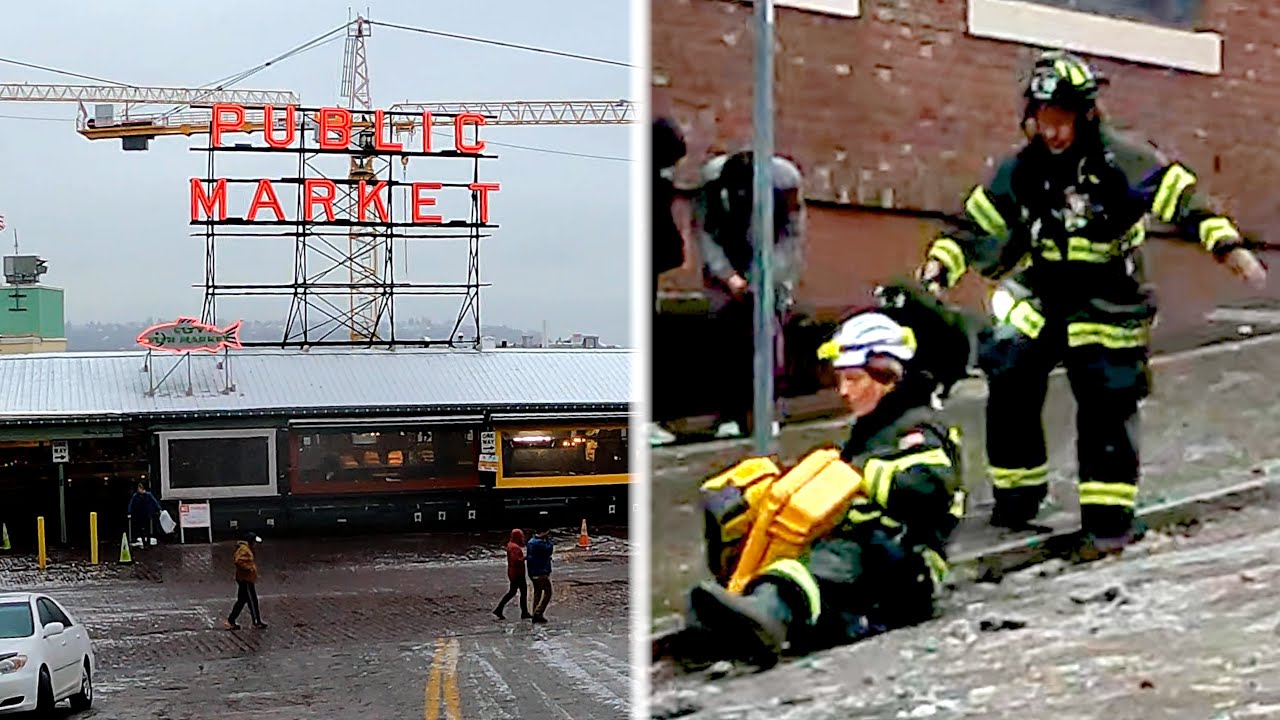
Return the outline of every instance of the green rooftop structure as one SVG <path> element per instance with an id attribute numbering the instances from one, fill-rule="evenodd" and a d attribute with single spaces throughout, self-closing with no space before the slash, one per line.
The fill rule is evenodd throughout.
<path id="1" fill-rule="evenodd" d="M 39 278 L 48 271 L 44 259 L 29 255 L 5 256 L 3 264 L 5 283 L 0 289 L 0 354 L 43 352 L 62 352 L 66 350 L 64 299 L 63 289 L 40 284 Z"/>

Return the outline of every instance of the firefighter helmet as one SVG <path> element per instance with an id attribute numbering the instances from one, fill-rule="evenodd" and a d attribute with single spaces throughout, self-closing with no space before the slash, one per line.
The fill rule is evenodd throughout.
<path id="1" fill-rule="evenodd" d="M 1080 58 L 1066 51 L 1050 51 L 1042 54 L 1035 63 L 1025 93 L 1028 103 L 1050 103 L 1072 108 L 1089 107 L 1096 101 L 1100 87 L 1107 82 L 1097 70 Z"/>
<path id="2" fill-rule="evenodd" d="M 830 362 L 837 369 L 866 367 L 872 357 L 879 355 L 891 357 L 905 364 L 915 356 L 916 342 L 913 331 L 880 312 L 868 311 L 856 314 L 842 323 L 832 339 L 819 348 L 819 358 Z"/>

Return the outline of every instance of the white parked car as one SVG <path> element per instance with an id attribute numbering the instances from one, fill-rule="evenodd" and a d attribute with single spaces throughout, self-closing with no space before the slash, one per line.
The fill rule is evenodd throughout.
<path id="1" fill-rule="evenodd" d="M 91 642 L 86 629 L 57 601 L 45 595 L 26 593 L 0 594 L 0 715 L 13 713 L 35 711 L 42 716 L 50 713 L 57 702 L 68 699 L 74 711 L 90 709 L 93 701 L 92 674 L 96 664 Z"/>

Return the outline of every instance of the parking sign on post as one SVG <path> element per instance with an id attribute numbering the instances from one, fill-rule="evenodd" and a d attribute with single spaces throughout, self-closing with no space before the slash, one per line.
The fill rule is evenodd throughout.
<path id="1" fill-rule="evenodd" d="M 69 449 L 68 442 L 64 440 L 62 441 L 53 441 L 52 446 L 52 462 L 61 464 L 69 462 Z"/>

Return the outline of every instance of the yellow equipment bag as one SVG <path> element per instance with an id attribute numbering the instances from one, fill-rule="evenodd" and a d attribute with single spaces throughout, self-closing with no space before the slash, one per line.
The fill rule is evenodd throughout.
<path id="1" fill-rule="evenodd" d="M 840 458 L 840 451 L 833 449 L 821 449 L 813 452 L 779 479 L 766 483 L 768 491 L 760 491 L 762 502 L 750 503 L 754 510 L 749 533 L 728 585 L 730 591 L 741 592 L 759 571 L 778 559 L 795 558 L 801 556 L 812 542 L 834 529 L 845 515 L 850 503 L 862 491 L 863 479 L 860 473 Z"/>
<path id="2" fill-rule="evenodd" d="M 782 473 L 769 458 L 749 458 L 703 483 L 700 489 L 702 505 L 706 515 L 706 540 L 709 568 L 720 584 L 726 585 L 742 548 L 743 542 L 771 485 Z"/>

